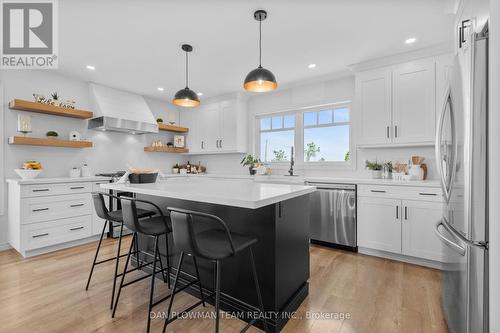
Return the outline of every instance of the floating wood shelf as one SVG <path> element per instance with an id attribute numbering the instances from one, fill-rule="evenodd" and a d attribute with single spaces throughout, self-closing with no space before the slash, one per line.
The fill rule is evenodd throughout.
<path id="1" fill-rule="evenodd" d="M 166 131 L 178 133 L 187 133 L 189 130 L 189 128 L 172 125 L 160 123 L 157 125 L 159 126 L 159 130 L 164 131 Z"/>
<path id="2" fill-rule="evenodd" d="M 89 119 L 93 117 L 93 112 L 82 110 L 65 108 L 48 104 L 44 104 L 28 101 L 17 99 L 15 99 L 9 102 L 9 107 L 10 109 L 26 111 L 41 113 L 58 116 L 82 119 Z"/>
<path id="3" fill-rule="evenodd" d="M 175 153 L 187 153 L 190 151 L 189 150 L 185 148 L 181 148 L 167 147 L 165 146 L 161 147 L 157 147 L 147 146 L 149 147 L 144 147 L 144 151 L 149 152 L 156 152 Z"/>
<path id="4" fill-rule="evenodd" d="M 8 143 L 12 145 L 24 145 L 47 146 L 56 147 L 79 148 L 88 148 L 93 146 L 93 143 L 89 141 L 77 141 L 65 140 L 49 138 L 40 138 L 28 137 L 14 136 L 10 137 Z"/>

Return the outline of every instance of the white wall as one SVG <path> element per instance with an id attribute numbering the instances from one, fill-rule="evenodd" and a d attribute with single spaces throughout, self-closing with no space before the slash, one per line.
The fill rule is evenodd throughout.
<path id="1" fill-rule="evenodd" d="M 489 124 L 490 128 L 489 133 L 489 166 L 490 170 L 489 177 L 489 198 L 490 202 L 489 209 L 490 270 L 490 332 L 500 332 L 500 238 L 500 204 L 500 173 L 497 171 L 500 164 L 500 131 L 500 1 L 496 0 L 490 0 L 490 29 L 489 60 L 490 58 L 489 68 L 490 72 L 489 77 Z"/>
<path id="2" fill-rule="evenodd" d="M 2 144 L 5 151 L 3 162 L 6 178 L 18 177 L 12 169 L 21 167 L 24 160 L 39 160 L 45 169 L 40 177 L 65 177 L 71 167 L 79 167 L 86 163 L 91 167 L 94 173 L 126 169 L 126 162 L 137 168 L 159 168 L 168 172 L 175 163 L 184 161 L 184 156 L 159 153 L 144 152 L 143 147 L 151 144 L 152 140 L 172 141 L 173 134 L 162 132 L 158 134 L 136 135 L 88 130 L 86 120 L 74 119 L 8 109 L 8 102 L 15 98 L 32 100 L 32 93 L 48 94 L 55 91 L 64 99 L 72 99 L 76 101 L 78 108 L 88 109 L 89 101 L 88 83 L 57 74 L 50 71 L 3 71 L 1 75 L 4 96 L 3 103 L 3 116 L 2 127 L 4 132 L 2 138 Z M 21 113 L 31 114 L 32 120 L 33 137 L 44 137 L 47 130 L 56 130 L 61 138 L 67 138 L 71 130 L 78 130 L 83 137 L 93 141 L 95 147 L 83 149 L 7 145 L 7 137 L 17 135 L 17 116 Z M 166 121 L 171 118 L 178 122 L 178 111 L 174 106 L 166 102 L 145 98 L 155 117 L 161 117 Z M 0 216 L 0 245 L 6 241 L 6 211 L 4 216 Z M 6 200 L 5 190 L 0 187 L 4 204 Z M 2 178 L 2 184 L 6 184 Z"/>

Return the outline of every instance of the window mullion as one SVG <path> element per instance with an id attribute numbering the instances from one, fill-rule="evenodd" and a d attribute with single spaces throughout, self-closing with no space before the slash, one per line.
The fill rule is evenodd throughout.
<path id="1" fill-rule="evenodd" d="M 304 160 L 304 153 L 303 149 L 304 145 L 304 135 L 303 116 L 303 112 L 296 112 L 295 115 L 295 124 L 296 122 L 295 131 L 295 160 L 298 162 L 303 162 Z"/>

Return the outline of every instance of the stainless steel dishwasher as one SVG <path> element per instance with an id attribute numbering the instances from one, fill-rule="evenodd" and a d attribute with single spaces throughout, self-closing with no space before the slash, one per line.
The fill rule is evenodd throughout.
<path id="1" fill-rule="evenodd" d="M 357 231 L 356 212 L 356 184 L 343 184 L 307 182 L 308 185 L 317 187 L 317 191 L 312 194 L 310 198 L 310 239 L 312 243 L 335 247 L 353 251 L 357 251 L 357 239 L 356 235 Z"/>

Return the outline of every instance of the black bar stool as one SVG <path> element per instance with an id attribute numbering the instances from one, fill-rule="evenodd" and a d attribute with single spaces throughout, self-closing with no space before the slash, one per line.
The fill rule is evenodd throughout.
<path id="1" fill-rule="evenodd" d="M 259 305 L 259 309 L 264 325 L 266 333 L 268 330 L 267 322 L 265 316 L 252 247 L 257 241 L 257 239 L 230 232 L 229 229 L 223 220 L 214 215 L 184 209 L 168 207 L 170 214 L 172 225 L 173 239 L 176 246 L 181 252 L 173 287 L 172 292 L 174 296 L 177 285 L 179 276 L 181 271 L 184 255 L 192 256 L 196 264 L 196 257 L 198 257 L 209 260 L 215 263 L 215 311 L 216 315 L 215 322 L 215 333 L 219 332 L 220 279 L 221 261 L 234 256 L 245 249 L 249 249 L 252 272 Z M 204 220 L 215 221 L 221 228 L 211 229 L 197 233 L 195 231 L 194 224 Z M 170 315 L 174 298 L 172 295 L 169 305 L 167 317 L 164 323 L 163 332 L 165 332 L 167 324 L 177 319 L 179 314 L 170 319 Z M 240 332 L 244 332 L 257 320 L 254 317 Z M 179 313 L 182 314 L 195 308 L 192 306 Z M 201 288 L 200 290 L 202 302 L 204 299 Z"/>
<path id="2" fill-rule="evenodd" d="M 89 275 L 85 290 L 88 290 L 95 266 L 104 263 L 115 260 L 115 267 L 112 292 L 110 309 L 114 308 L 113 307 L 116 285 L 116 281 L 119 276 L 118 271 L 119 261 L 120 257 L 126 256 L 126 254 L 121 254 L 121 246 L 123 230 L 123 224 L 122 211 L 120 210 L 109 211 L 105 204 L 104 195 L 110 199 L 114 198 L 120 200 L 119 197 L 109 194 L 101 192 L 92 192 L 95 211 L 100 218 L 105 220 L 104 224 Z M 98 261 L 97 261 L 102 241 L 108 224 L 115 223 L 120 224 L 120 232 L 118 241 L 117 256 Z M 138 217 L 141 218 L 150 217 L 157 214 L 153 211 L 141 209 L 138 212 Z"/>
<path id="3" fill-rule="evenodd" d="M 153 303 L 155 278 L 157 273 L 161 272 L 164 282 L 168 283 L 170 289 L 170 265 L 168 239 L 168 235 L 171 231 L 171 223 L 169 218 L 165 216 L 159 207 L 155 204 L 148 201 L 125 197 L 121 197 L 122 210 L 123 216 L 123 221 L 127 228 L 134 232 L 132 242 L 129 249 L 125 265 L 124 270 L 121 276 L 121 280 L 116 299 L 112 315 L 113 318 L 116 312 L 122 288 L 151 276 L 151 284 L 149 300 L 147 326 L 147 332 L 150 331 L 151 318 L 150 314 L 153 307 L 169 298 L 172 293 Z M 138 265 L 137 267 L 141 268 L 151 264 L 152 268 L 152 273 L 135 279 L 124 284 L 125 276 L 133 270 L 127 271 L 133 247 L 137 245 L 138 234 L 154 237 L 154 250 L 153 261 L 144 265 Z M 155 217 L 145 220 L 139 220 L 139 214 L 140 210 L 136 207 L 136 201 L 153 206 L 159 215 Z M 165 235 L 167 267 L 164 269 L 159 251 L 158 242 L 161 235 Z M 137 250 L 137 259 L 141 253 L 150 255 L 148 252 Z M 156 269 L 157 260 L 159 261 L 160 269 L 158 272 Z M 165 269 L 167 272 L 167 279 L 165 276 Z"/>

